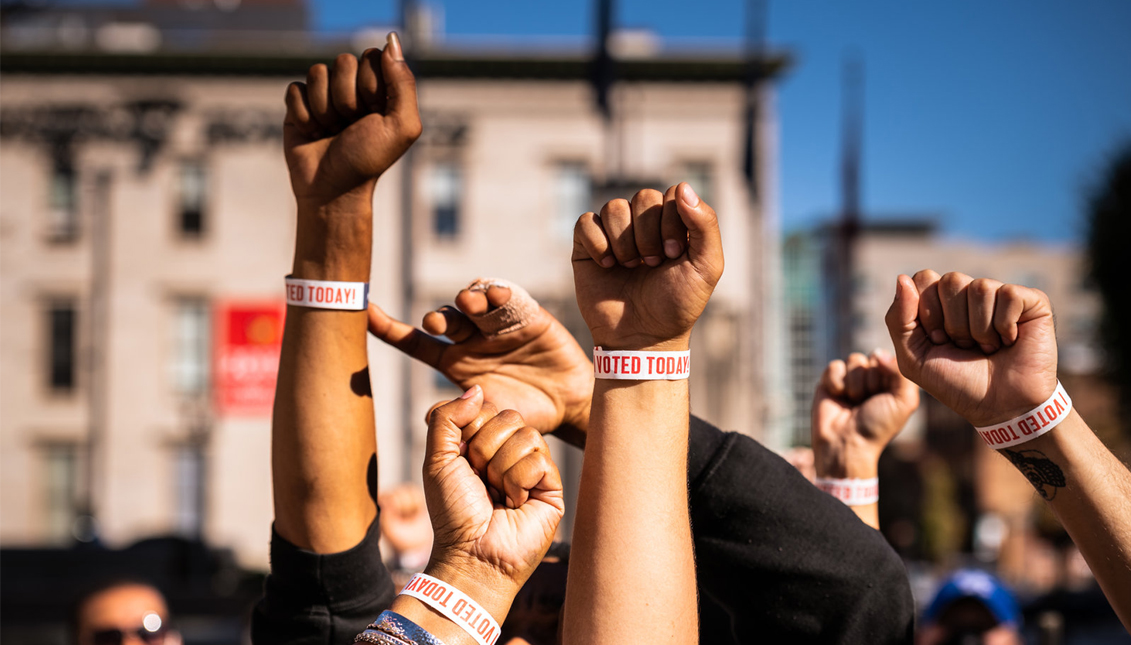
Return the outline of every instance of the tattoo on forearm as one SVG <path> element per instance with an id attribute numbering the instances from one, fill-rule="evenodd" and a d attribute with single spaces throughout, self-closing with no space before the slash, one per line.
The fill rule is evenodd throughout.
<path id="1" fill-rule="evenodd" d="M 1034 450 L 1014 451 L 1007 449 L 1000 450 L 1030 482 L 1044 499 L 1050 501 L 1055 498 L 1057 490 L 1067 485 L 1062 469 L 1039 451 Z"/>

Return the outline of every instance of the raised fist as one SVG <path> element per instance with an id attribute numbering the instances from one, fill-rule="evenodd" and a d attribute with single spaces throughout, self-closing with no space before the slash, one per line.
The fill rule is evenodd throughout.
<path id="1" fill-rule="evenodd" d="M 889 442 L 899 433 L 919 404 L 919 388 L 901 375 L 894 359 L 889 353 L 878 350 L 869 356 L 853 352 L 846 361 L 838 360 L 830 362 L 823 373 L 817 388 L 812 409 L 812 436 L 815 464 L 819 477 L 873 477 L 880 455 Z"/>
<path id="2" fill-rule="evenodd" d="M 976 426 L 986 426 L 1024 414 L 1046 400 L 1056 388 L 1057 351 L 1052 310 L 1047 296 L 1038 290 L 988 279 L 975 279 L 960 273 L 939 274 L 925 269 L 912 278 L 902 275 L 898 278 L 896 296 L 886 317 L 901 373 Z"/>
<path id="3" fill-rule="evenodd" d="M 390 34 L 385 50 L 368 49 L 359 60 L 351 54 L 340 54 L 330 67 L 320 63 L 311 67 L 305 83 L 292 83 L 286 90 L 286 115 L 284 123 L 284 148 L 293 190 L 300 205 L 323 206 L 341 197 L 355 194 L 367 200 L 377 177 L 393 164 L 419 136 L 422 128 L 417 106 L 415 79 L 406 63 L 396 34 Z"/>
<path id="4" fill-rule="evenodd" d="M 686 182 L 664 192 L 641 190 L 630 202 L 620 198 L 607 203 L 598 215 L 590 212 L 581 216 L 576 224 L 572 257 L 577 303 L 597 345 L 610 350 L 684 350 L 688 346 L 691 329 L 706 305 L 724 269 L 722 242 L 714 209 L 701 200 Z"/>
<path id="5" fill-rule="evenodd" d="M 451 583 L 483 603 L 485 597 L 513 597 L 545 555 L 565 510 L 561 479 L 541 433 L 525 424 L 519 414 L 509 409 L 498 414 L 494 405 L 484 402 L 482 389 L 475 385 L 460 398 L 436 408 L 431 414 L 423 472 L 425 493 L 434 534 L 429 573 Z"/>

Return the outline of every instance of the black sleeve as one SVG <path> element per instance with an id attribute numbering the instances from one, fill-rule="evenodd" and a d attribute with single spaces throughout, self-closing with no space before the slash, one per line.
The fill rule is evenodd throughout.
<path id="1" fill-rule="evenodd" d="M 273 530 L 270 550 L 271 572 L 266 578 L 264 596 L 253 609 L 251 632 L 252 642 L 257 645 L 346 645 L 393 602 L 395 591 L 393 581 L 381 558 L 379 521 L 375 518 L 362 542 L 349 550 L 333 554 L 318 554 L 293 546 Z"/>
<path id="2" fill-rule="evenodd" d="M 814 487 L 792 465 L 747 436 L 724 432 L 693 416 L 690 423 L 689 466 L 690 503 L 701 610 L 700 642 L 707 644 L 778 642 L 800 645 L 804 643 L 911 643 L 913 638 L 914 605 L 904 564 L 879 532 L 864 524 L 847 506 Z"/>

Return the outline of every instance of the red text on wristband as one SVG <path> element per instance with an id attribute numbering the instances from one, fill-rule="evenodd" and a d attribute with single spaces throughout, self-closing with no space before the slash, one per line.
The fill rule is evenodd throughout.
<path id="1" fill-rule="evenodd" d="M 494 618 L 475 601 L 452 585 L 422 573 L 416 573 L 400 593 L 422 601 L 461 627 L 480 645 L 494 645 L 502 633 L 500 627 Z"/>
<path id="2" fill-rule="evenodd" d="M 687 379 L 690 374 L 690 351 L 665 352 L 661 351 L 606 351 L 597 346 L 594 350 L 594 365 L 595 377 L 599 379 L 630 380 L 672 380 Z"/>
<path id="3" fill-rule="evenodd" d="M 1002 449 L 1032 440 L 1051 430 L 1067 417 L 1072 407 L 1072 401 L 1058 380 L 1055 391 L 1047 400 L 1032 411 L 1002 423 L 974 429 L 992 449 Z"/>
<path id="4" fill-rule="evenodd" d="M 857 479 L 817 478 L 815 484 L 819 489 L 830 494 L 849 506 L 859 506 L 873 504 L 878 502 L 878 478 L 871 478 Z"/>
<path id="5" fill-rule="evenodd" d="M 305 280 L 292 278 L 288 276 L 285 281 L 286 285 L 286 299 L 288 305 L 327 309 L 355 311 L 366 310 L 367 304 L 368 284 L 363 282 L 348 282 Z"/>

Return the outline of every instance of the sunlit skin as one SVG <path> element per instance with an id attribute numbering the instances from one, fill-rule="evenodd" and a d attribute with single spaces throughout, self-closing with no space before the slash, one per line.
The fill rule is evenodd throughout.
<path id="1" fill-rule="evenodd" d="M 96 594 L 84 602 L 79 612 L 78 631 L 78 645 L 92 645 L 94 632 L 117 629 L 126 633 L 123 643 L 127 645 L 134 645 L 144 643 L 136 634 L 137 630 L 143 627 L 143 621 L 146 615 L 154 613 L 161 618 L 162 624 L 167 624 L 169 613 L 164 598 L 156 589 L 145 585 L 135 584 L 127 584 L 108 589 Z M 168 633 L 165 639 L 166 645 L 172 645 L 181 641 L 175 633 Z"/>

